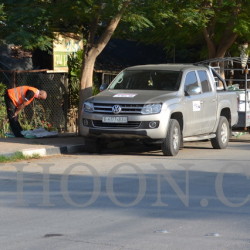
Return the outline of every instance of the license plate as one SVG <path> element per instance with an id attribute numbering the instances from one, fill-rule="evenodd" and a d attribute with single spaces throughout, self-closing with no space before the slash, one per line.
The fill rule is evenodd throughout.
<path id="1" fill-rule="evenodd" d="M 105 123 L 127 123 L 128 121 L 127 117 L 116 116 L 112 116 L 108 117 L 110 116 L 106 116 L 102 118 L 102 122 Z"/>

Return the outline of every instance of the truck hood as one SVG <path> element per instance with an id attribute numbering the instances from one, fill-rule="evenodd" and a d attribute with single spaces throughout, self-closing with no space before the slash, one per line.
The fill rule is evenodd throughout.
<path id="1" fill-rule="evenodd" d="M 175 98 L 177 96 L 178 92 L 168 91 L 146 90 L 105 90 L 97 95 L 92 97 L 88 99 L 89 101 L 97 103 L 97 102 L 106 103 L 137 103 L 137 104 L 152 103 L 163 102 L 169 99 Z"/>

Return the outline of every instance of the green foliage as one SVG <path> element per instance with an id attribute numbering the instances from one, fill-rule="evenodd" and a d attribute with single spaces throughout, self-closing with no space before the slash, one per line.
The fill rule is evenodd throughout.
<path id="1" fill-rule="evenodd" d="M 1 27 L 3 23 L 2 23 L 5 19 L 6 17 L 4 11 L 4 5 L 2 4 L 0 4 L 0 25 Z"/>
<path id="2" fill-rule="evenodd" d="M 24 109 L 19 115 L 19 121 L 24 131 L 25 130 L 31 130 L 39 128 L 43 128 L 49 131 L 56 130 L 53 126 L 49 121 L 49 115 L 48 111 L 46 112 L 41 104 L 36 101 L 36 103 L 33 102 L 33 103 L 29 105 L 33 105 L 32 106 L 33 115 L 31 119 L 29 119 Z"/>
<path id="3" fill-rule="evenodd" d="M 12 155 L 10 156 L 5 156 L 1 155 L 0 158 L 0 163 L 10 162 L 14 162 L 23 160 L 32 159 L 37 159 L 41 157 L 39 154 L 34 154 L 31 156 L 24 156 L 22 152 L 17 152 Z"/>
<path id="4" fill-rule="evenodd" d="M 84 38 L 88 41 L 88 36 L 93 28 L 96 37 L 101 36 L 104 30 L 111 20 L 120 10 L 125 1 L 123 0 L 114 0 L 103 2 L 99 0 L 84 0 L 80 1 L 64 0 L 7 0 L 3 0 L 6 14 L 6 24 L 0 32 L 0 37 L 4 38 L 9 43 L 13 43 L 17 45 L 21 45 L 26 49 L 32 49 L 37 47 L 48 50 L 51 46 L 51 42 L 53 37 L 53 32 L 57 31 L 62 32 L 69 32 L 79 34 L 84 34 Z M 122 20 L 125 24 L 126 29 L 122 29 L 123 34 L 129 32 L 138 30 L 140 31 L 146 28 L 153 27 L 153 24 L 147 16 L 146 18 L 144 5 L 154 4 L 149 1 L 133 0 L 125 11 Z"/>
<path id="5" fill-rule="evenodd" d="M 1 28 L 0 33 L 0 37 L 8 43 L 12 43 L 23 46 L 23 48 L 32 50 L 31 49 L 39 47 L 41 49 L 46 50 L 51 47 L 52 36 L 51 29 L 51 25 L 49 24 L 50 14 L 47 10 L 49 5 L 48 1 L 36 0 L 3 0 L 4 8 L 6 15 L 5 21 L 5 25 Z"/>
<path id="6" fill-rule="evenodd" d="M 187 43 L 194 44 L 198 41 L 201 41 L 203 27 L 214 28 L 214 40 L 219 42 L 222 36 L 228 35 L 226 30 L 230 29 L 241 37 L 250 38 L 250 1 L 242 0 L 226 0 L 222 1 L 212 0 L 171 0 L 167 1 L 157 0 L 132 0 L 123 14 L 122 21 L 116 32 L 116 36 L 127 37 L 137 37 L 145 42 L 165 44 L 166 48 L 177 46 L 181 47 Z M 100 37 L 110 21 L 122 7 L 124 0 L 112 0 L 104 2 L 97 0 L 84 0 L 80 1 L 62 0 L 3 0 L 0 6 L 0 21 L 4 21 L 5 25 L 1 25 L 0 33 L 0 37 L 5 39 L 7 42 L 22 46 L 27 49 L 32 49 L 38 47 L 45 50 L 50 49 L 54 31 L 64 32 L 83 33 L 86 46 L 89 42 L 92 47 L 94 39 L 89 36 L 92 29 L 95 38 Z"/>
<path id="7" fill-rule="evenodd" d="M 5 94 L 6 86 L 4 84 L 0 83 L 0 137 L 4 137 L 6 132 L 8 132 L 9 128 L 9 126 L 6 111 L 6 106 L 4 100 L 4 92 Z"/>
<path id="8" fill-rule="evenodd" d="M 127 16 L 125 16 L 123 20 L 126 21 L 124 25 L 126 25 L 127 23 L 131 24 L 128 26 L 131 32 L 140 32 L 145 29 L 152 28 L 154 27 L 153 23 L 150 20 L 143 16 L 136 13 L 131 13 L 131 15 Z"/>
<path id="9" fill-rule="evenodd" d="M 81 49 L 79 52 L 73 53 L 68 56 L 68 62 L 67 60 L 69 71 L 69 83 L 70 101 L 70 105 L 72 108 L 77 107 L 78 107 L 79 101 L 80 81 L 81 76 L 82 60 L 83 56 L 83 52 Z M 94 83 L 92 90 L 92 94 L 95 95 L 98 93 L 99 93 L 99 87 Z"/>
<path id="10" fill-rule="evenodd" d="M 153 27 L 149 27 L 141 31 L 140 33 L 136 32 L 136 38 L 141 41 L 145 43 L 159 44 L 164 47 L 171 54 L 173 50 L 177 51 L 182 50 L 192 44 L 195 44 L 196 42 L 202 36 L 197 32 L 198 26 L 205 22 L 202 17 L 199 13 L 199 6 L 190 6 L 189 2 L 183 1 L 155 1 L 150 4 L 150 0 L 148 0 L 143 8 L 146 18 L 150 20 L 153 24 Z"/>
<path id="11" fill-rule="evenodd" d="M 73 107 L 78 107 L 79 101 L 79 96 L 80 82 L 82 63 L 83 51 L 81 50 L 68 56 L 68 62 L 67 60 L 69 72 L 69 82 L 70 102 L 70 106 Z"/>
<path id="12" fill-rule="evenodd" d="M 242 0 L 225 0 L 221 1 L 213 0 L 170 0 L 168 1 L 155 1 L 152 4 L 150 10 L 150 5 L 145 5 L 146 11 L 146 17 L 150 19 L 154 25 L 154 28 L 149 28 L 143 33 L 137 34 L 137 36 L 141 41 L 163 45 L 168 50 L 174 47 L 177 51 L 191 45 L 194 47 L 198 47 L 203 56 L 207 57 L 207 53 L 199 47 L 204 43 L 204 29 L 208 30 L 208 37 L 215 48 L 219 48 L 221 50 L 223 46 L 226 51 L 231 44 L 226 44 L 236 33 L 239 39 L 244 38 L 246 42 L 250 40 L 250 1 Z M 208 46 L 205 50 L 208 51 Z"/>

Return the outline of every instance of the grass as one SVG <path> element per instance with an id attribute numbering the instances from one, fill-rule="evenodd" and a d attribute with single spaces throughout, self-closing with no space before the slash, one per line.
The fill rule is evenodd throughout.
<path id="1" fill-rule="evenodd" d="M 17 152 L 9 156 L 0 155 L 0 163 L 13 162 L 24 160 L 31 159 L 37 159 L 41 157 L 39 154 L 34 154 L 31 156 L 26 156 L 22 154 L 24 153 L 20 152 Z"/>

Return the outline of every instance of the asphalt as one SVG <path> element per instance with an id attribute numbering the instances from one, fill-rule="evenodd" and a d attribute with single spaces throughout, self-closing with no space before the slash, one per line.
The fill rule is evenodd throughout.
<path id="1" fill-rule="evenodd" d="M 63 154 L 67 154 L 84 152 L 85 147 L 84 138 L 80 136 L 73 134 L 60 134 L 54 137 L 38 138 L 34 138 L 30 139 L 26 138 L 0 138 L 0 155 L 7 156 L 11 156 L 17 152 L 21 152 L 27 156 L 31 156 L 34 154 L 38 154 L 41 156 L 45 156 Z"/>

